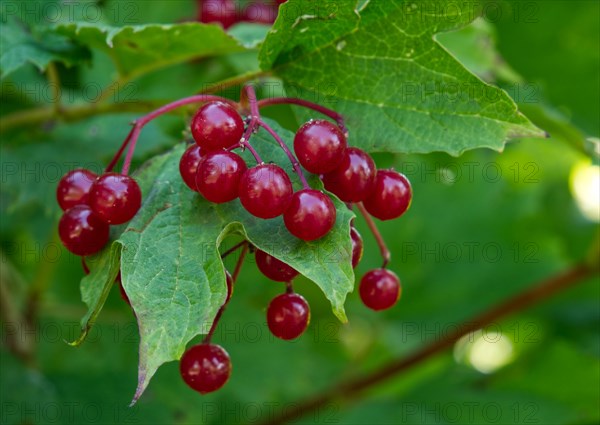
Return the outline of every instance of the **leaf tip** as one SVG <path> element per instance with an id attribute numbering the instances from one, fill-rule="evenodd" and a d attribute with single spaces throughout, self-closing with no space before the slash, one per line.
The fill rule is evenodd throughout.
<path id="1" fill-rule="evenodd" d="M 68 345 L 73 347 L 77 347 L 81 345 L 85 340 L 88 334 L 89 328 L 90 327 L 85 327 L 81 329 L 81 333 L 79 337 L 73 341 L 70 342 L 65 339 L 62 340 Z"/>

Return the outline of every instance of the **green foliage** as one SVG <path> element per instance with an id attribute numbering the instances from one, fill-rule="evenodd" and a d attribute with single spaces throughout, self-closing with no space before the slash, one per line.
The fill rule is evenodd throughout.
<path id="1" fill-rule="evenodd" d="M 583 139 L 598 136 L 598 12 L 594 2 L 534 2 L 536 25 L 525 21 L 532 13 L 523 2 L 508 1 L 501 20 L 475 19 L 474 11 L 451 7 L 451 1 L 287 1 L 273 27 L 241 24 L 225 32 L 217 26 L 181 22 L 196 17 L 195 1 L 80 3 L 73 18 L 49 22 L 18 12 L 15 19 L 2 20 L 0 64 L 4 87 L 24 89 L 18 95 L 3 89 L 1 223 L 2 272 L 1 423 L 246 423 L 266 420 L 343 378 L 362 374 L 439 338 L 465 320 L 538 281 L 566 269 L 584 259 L 599 227 L 582 217 L 568 184 L 573 168 L 590 158 Z M 400 220 L 379 224 L 393 254 L 392 268 L 403 281 L 403 298 L 395 309 L 378 315 L 361 307 L 349 261 L 348 224 L 354 215 L 337 200 L 338 220 L 332 235 L 309 245 L 289 236 L 280 219 L 262 221 L 249 216 L 237 202 L 211 206 L 183 185 L 176 170 L 192 109 L 151 123 L 142 133 L 132 167 L 145 195 L 142 210 L 131 223 L 113 229 L 111 245 L 88 262 L 92 272 L 80 281 L 82 304 L 76 286 L 82 275 L 79 259 L 59 250 L 57 257 L 55 186 L 61 174 L 79 165 L 100 171 L 128 133 L 129 123 L 145 110 L 141 99 L 161 104 L 233 78 L 236 82 L 255 81 L 265 96 L 281 93 L 316 101 L 341 112 L 347 119 L 351 144 L 375 152 L 379 167 L 394 167 L 410 177 L 416 195 L 410 211 Z M 301 422 L 378 423 L 598 423 L 599 283 L 594 277 L 543 305 L 493 325 L 511 340 L 513 350 L 509 364 L 486 375 L 476 370 L 472 359 L 444 354 L 378 386 L 350 404 L 336 402 L 306 416 Z M 311 303 L 311 324 L 306 335 L 290 345 L 273 339 L 265 325 L 265 307 L 283 288 L 261 276 L 249 257 L 214 339 L 229 351 L 235 368 L 230 381 L 220 392 L 199 398 L 179 380 L 176 361 L 188 344 L 200 341 L 225 298 L 224 268 L 232 269 L 235 258 L 220 259 L 220 253 L 242 238 L 286 262 L 305 275 L 294 286 Z M 42 294 L 35 335 L 26 329 L 23 316 L 6 318 L 5 302 L 15 289 L 19 313 L 33 294 Z M 46 84 L 41 72 L 55 62 L 63 89 L 62 116 L 48 99 L 30 90 L 34 84 Z M 355 221 L 365 240 L 365 257 L 355 272 L 357 277 L 380 264 L 377 248 L 362 219 Z M 291 130 L 315 115 L 296 108 L 276 107 L 264 111 Z M 263 131 L 252 138 L 263 159 L 288 165 L 288 161 Z M 14 336 L 36 346 L 34 367 L 7 349 Z M 49 114 L 3 131 L 15 111 L 25 115 L 47 107 Z M 134 312 L 120 299 L 114 279 L 119 270 Z M 116 107 L 110 114 L 67 115 L 69 110 Z M 88 3 L 104 11 L 93 23 L 82 12 Z M 85 93 L 97 85 L 111 94 L 98 101 Z M 551 139 L 526 139 L 504 146 L 515 136 L 540 136 L 545 130 Z M 48 416 L 48 404 L 61 406 L 58 421 Z M 269 120 L 289 145 L 293 134 Z M 148 387 L 134 408 L 125 407 L 137 386 L 136 398 Z M 40 11 L 45 2 L 14 2 Z M 89 405 L 99 408 L 99 420 L 91 421 Z M 130 20 L 123 3 L 139 12 Z M 223 86 L 224 95 L 235 98 L 238 92 Z M 130 100 L 139 110 L 118 109 Z M 316 176 L 309 176 L 310 185 L 319 188 Z M 79 343 L 76 351 L 62 340 Z M 32 415 L 22 408 L 24 402 L 35 411 Z M 500 417 L 489 416 L 499 405 Z"/>
<path id="2" fill-rule="evenodd" d="M 47 28 L 37 29 L 29 29 L 22 23 L 13 18 L 7 19 L 2 17 L 2 29 L 0 36 L 0 77 L 4 78 L 27 64 L 34 64 L 41 72 L 53 61 L 59 62 L 72 66 L 90 59 L 90 54 L 89 50 L 70 39 L 59 34 Z"/>
<path id="3" fill-rule="evenodd" d="M 485 147 L 501 150 L 508 138 L 544 135 L 518 112 L 515 103 L 500 90 L 483 82 L 471 74 L 433 39 L 436 33 L 459 28 L 469 23 L 473 17 L 469 5 L 455 13 L 436 15 L 428 12 L 437 9 L 438 2 L 377 1 L 368 3 L 357 12 L 354 2 L 332 1 L 322 2 L 310 13 L 297 2 L 291 1 L 283 7 L 282 14 L 267 37 L 260 53 L 262 69 L 272 69 L 295 95 L 314 99 L 332 106 L 347 117 L 349 126 L 353 131 L 353 143 L 369 151 L 413 153 L 446 152 L 457 155 L 469 149 Z M 300 116 L 306 118 L 304 111 Z"/>
<path id="4" fill-rule="evenodd" d="M 81 23 L 62 24 L 57 28 L 57 32 L 70 37 L 85 45 L 105 52 L 113 60 L 115 67 L 121 78 L 130 79 L 138 75 L 144 74 L 150 71 L 197 58 L 235 53 L 245 50 L 234 38 L 224 33 L 222 29 L 215 25 L 204 25 L 196 23 L 191 23 L 172 25 L 153 25 L 114 27 Z"/>

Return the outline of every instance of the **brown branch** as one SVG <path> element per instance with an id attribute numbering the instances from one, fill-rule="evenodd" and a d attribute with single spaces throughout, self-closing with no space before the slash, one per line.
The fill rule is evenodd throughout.
<path id="1" fill-rule="evenodd" d="M 458 327 L 459 330 L 404 357 L 391 361 L 368 375 L 343 382 L 328 390 L 296 405 L 292 408 L 285 410 L 283 414 L 268 419 L 262 424 L 280 424 L 292 421 L 333 401 L 347 399 L 358 394 L 370 387 L 395 377 L 410 368 L 451 347 L 459 339 L 508 315 L 525 309 L 536 303 L 548 298 L 554 294 L 598 273 L 598 268 L 582 264 L 574 267 L 566 272 L 550 278 L 526 290 L 491 308 L 473 319 L 468 320 Z"/>

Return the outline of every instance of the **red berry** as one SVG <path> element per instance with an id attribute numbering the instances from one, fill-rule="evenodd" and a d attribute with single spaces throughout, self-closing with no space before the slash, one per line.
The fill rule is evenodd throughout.
<path id="1" fill-rule="evenodd" d="M 223 203 L 231 201 L 238 197 L 239 184 L 242 176 L 247 169 L 246 163 L 240 156 L 234 153 L 225 151 L 215 151 L 207 154 L 201 161 L 198 167 L 196 179 L 196 184 L 200 193 L 210 202 L 219 203 Z"/>
<path id="2" fill-rule="evenodd" d="M 88 196 L 92 185 L 98 176 L 89 170 L 85 169 L 76 169 L 63 176 L 60 181 L 57 188 L 57 200 L 62 210 L 64 211 L 77 205 L 88 203 Z"/>
<path id="3" fill-rule="evenodd" d="M 274 218 L 284 213 L 288 206 L 291 200 L 293 192 L 292 184 L 288 176 L 284 170 L 278 166 L 273 164 L 262 164 L 247 170 L 244 174 L 240 182 L 239 191 L 240 200 L 245 209 L 254 216 L 265 219 Z"/>
<path id="4" fill-rule="evenodd" d="M 412 198 L 412 191 L 410 183 L 404 175 L 392 170 L 378 170 L 372 194 L 364 200 L 363 204 L 366 210 L 373 216 L 381 220 L 390 220 L 401 216 L 409 208 Z"/>
<path id="5" fill-rule="evenodd" d="M 197 145 L 193 145 L 186 149 L 186 150 L 183 154 L 180 161 L 179 166 L 180 173 L 183 180 L 190 189 L 194 191 L 198 191 L 196 184 L 196 177 L 198 166 L 202 157 L 201 148 Z"/>
<path id="6" fill-rule="evenodd" d="M 242 119 L 236 110 L 231 106 L 222 102 L 211 102 L 201 107 L 192 120 L 191 129 L 194 138 L 197 144 L 204 150 L 208 152 L 227 148 L 239 142 L 244 133 L 244 124 Z"/>
<path id="7" fill-rule="evenodd" d="M 205 0 L 200 2 L 200 6 L 199 21 L 203 23 L 219 23 L 226 29 L 239 21 L 236 11 L 236 5 L 234 1 L 230 0 Z"/>
<path id="8" fill-rule="evenodd" d="M 308 171 L 312 173 L 319 174 L 331 172 L 338 167 L 343 159 L 347 144 L 346 139 L 340 129 L 329 121 L 323 120 L 317 120 L 315 121 L 310 121 L 302 126 L 297 132 L 294 139 L 294 149 L 297 157 L 301 165 Z"/>
<path id="9" fill-rule="evenodd" d="M 326 189 L 336 195 L 344 202 L 360 202 L 370 195 L 374 185 L 376 170 L 375 164 L 370 156 L 365 152 L 356 148 L 348 148 L 340 165 L 333 171 L 323 175 L 323 181 Z"/>
<path id="10" fill-rule="evenodd" d="M 366 273 L 361 280 L 359 290 L 362 301 L 369 308 L 377 311 L 387 309 L 393 306 L 397 301 L 401 292 L 400 282 L 397 276 L 392 272 L 386 269 L 375 269 Z"/>
<path id="11" fill-rule="evenodd" d="M 331 230 L 335 223 L 336 219 L 336 210 L 334 205 L 330 198 L 322 192 L 311 189 L 305 189 L 294 193 L 288 209 L 284 212 L 284 222 L 286 227 L 291 234 L 305 241 L 310 241 L 318 239 L 326 235 Z"/>
<path id="12" fill-rule="evenodd" d="M 90 191 L 89 204 L 98 217 L 109 224 L 122 224 L 132 219 L 140 208 L 142 195 L 139 187 L 136 181 L 132 178 L 128 176 L 114 173 L 108 173 L 99 177 L 92 186 Z"/>
<path id="13" fill-rule="evenodd" d="M 350 232 L 352 244 L 352 268 L 356 268 L 362 257 L 363 253 L 363 241 L 361 236 L 359 232 L 352 226 Z"/>
<path id="14" fill-rule="evenodd" d="M 294 339 L 300 336 L 307 328 L 310 318 L 310 312 L 309 305 L 303 297 L 294 293 L 288 293 L 277 296 L 273 299 L 269 305 L 267 312 L 267 324 L 272 334 L 281 339 L 288 340 Z"/>
<path id="15" fill-rule="evenodd" d="M 59 222 L 59 236 L 64 246 L 73 253 L 80 256 L 85 256 L 97 253 L 105 246 L 109 239 L 109 226 L 96 215 L 88 205 L 78 205 L 65 211 Z"/>
<path id="16" fill-rule="evenodd" d="M 212 344 L 200 344 L 191 347 L 184 353 L 180 361 L 180 373 L 186 384 L 196 391 L 205 394 L 213 392 L 221 388 L 227 381 L 231 373 L 231 362 L 228 354 L 222 347 Z"/>
<path id="17" fill-rule="evenodd" d="M 260 271 L 268 278 L 274 281 L 281 282 L 289 282 L 299 274 L 297 271 L 290 266 L 261 250 L 257 250 L 255 254 L 256 263 Z"/>

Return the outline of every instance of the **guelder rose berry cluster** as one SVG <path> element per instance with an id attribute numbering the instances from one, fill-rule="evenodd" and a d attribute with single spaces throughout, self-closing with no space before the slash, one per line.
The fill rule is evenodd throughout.
<path id="1" fill-rule="evenodd" d="M 253 216 L 266 220 L 281 216 L 289 233 L 303 241 L 314 241 L 326 236 L 336 224 L 336 208 L 328 194 L 309 186 L 302 169 L 319 176 L 325 188 L 351 208 L 356 205 L 376 238 L 384 260 L 382 268 L 369 271 L 361 279 L 359 292 L 364 305 L 376 311 L 392 307 L 398 300 L 401 290 L 398 277 L 386 268 L 391 256 L 371 217 L 386 221 L 401 216 L 410 206 L 412 195 L 411 185 L 405 176 L 393 170 L 377 170 L 373 160 L 365 151 L 349 146 L 343 118 L 334 111 L 301 99 L 285 98 L 257 99 L 253 87 L 246 86 L 240 103 L 216 96 L 202 95 L 194 96 L 171 103 L 138 120 L 104 175 L 98 176 L 87 170 L 76 170 L 66 175 L 58 185 L 58 202 L 65 211 L 59 225 L 60 236 L 65 246 L 73 253 L 84 256 L 98 252 L 108 241 L 109 225 L 125 223 L 135 215 L 141 204 L 141 192 L 135 181 L 127 174 L 137 139 L 143 126 L 156 117 L 181 106 L 193 103 L 204 103 L 192 118 L 191 131 L 195 143 L 187 148 L 180 159 L 179 169 L 183 182 L 209 202 L 220 204 L 239 200 L 244 209 Z M 281 339 L 290 340 L 297 338 L 306 330 L 310 319 L 310 307 L 302 296 L 294 292 L 292 282 L 299 273 L 292 267 L 263 251 L 254 248 L 257 266 L 266 277 L 274 281 L 286 283 L 286 292 L 270 301 L 267 311 L 267 324 L 272 334 Z M 185 382 L 200 393 L 208 393 L 219 389 L 229 378 L 231 367 L 229 356 L 223 348 L 210 343 L 213 332 L 230 298 L 239 268 L 232 276 L 226 271 L 228 295 L 203 343 L 192 347 L 185 352 L 180 363 L 180 372 Z M 260 107 L 286 103 L 310 108 L 330 118 L 311 120 L 300 127 L 294 136 L 293 153 L 260 114 Z M 260 127 L 267 131 L 285 153 L 302 184 L 302 189 L 295 192 L 290 177 L 279 164 L 264 162 L 250 142 Z M 363 254 L 363 241 L 353 224 L 350 229 L 352 245 L 352 267 L 356 267 Z M 110 172 L 126 147 L 128 151 L 121 174 Z M 256 163 L 249 167 L 236 150 L 250 152 Z M 243 256 L 250 247 L 246 241 L 233 248 L 243 248 Z"/>

